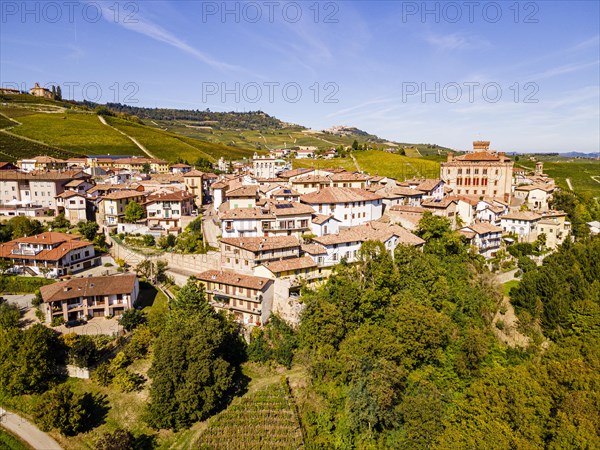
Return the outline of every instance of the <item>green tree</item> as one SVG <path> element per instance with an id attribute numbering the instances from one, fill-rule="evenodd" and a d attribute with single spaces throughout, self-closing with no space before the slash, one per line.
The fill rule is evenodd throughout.
<path id="1" fill-rule="evenodd" d="M 0 297 L 0 330 L 5 330 L 11 328 L 16 328 L 19 326 L 20 314 L 19 308 L 13 304 L 9 304 L 4 298 Z"/>
<path id="2" fill-rule="evenodd" d="M 120 316 L 119 320 L 119 324 L 127 331 L 131 331 L 146 322 L 145 316 L 142 312 L 134 308 L 131 308 L 126 311 Z"/>
<path id="3" fill-rule="evenodd" d="M 42 396 L 41 401 L 34 414 L 37 423 L 43 431 L 49 431 L 56 429 L 66 436 L 73 436 L 84 430 L 88 427 L 93 407 L 93 399 L 90 394 L 80 394 L 73 392 L 68 385 L 62 384 Z"/>
<path id="4" fill-rule="evenodd" d="M 49 228 L 56 229 L 70 228 L 70 222 L 66 218 L 64 212 L 62 212 L 56 216 L 52 221 L 48 223 Z"/>
<path id="5" fill-rule="evenodd" d="M 150 163 L 146 162 L 145 162 L 142 167 L 142 173 L 147 174 L 151 173 L 151 167 Z"/>
<path id="6" fill-rule="evenodd" d="M 62 100 L 62 91 L 60 85 L 58 85 L 56 89 L 56 99 L 58 100 Z"/>
<path id="7" fill-rule="evenodd" d="M 97 236 L 98 231 L 99 227 L 98 223 L 94 221 L 80 221 L 78 224 L 78 229 L 79 233 L 89 241 L 93 242 Z"/>
<path id="8" fill-rule="evenodd" d="M 192 423 L 206 418 L 227 404 L 234 389 L 239 371 L 239 365 L 243 359 L 244 347 L 235 325 L 223 316 L 216 313 L 204 300 L 204 293 L 193 279 L 183 287 L 171 303 L 172 308 L 166 324 L 155 342 L 152 365 L 148 373 L 152 380 L 150 391 L 150 402 L 147 413 L 147 419 L 150 425 L 157 428 L 169 428 L 178 429 L 187 427 Z"/>
<path id="9" fill-rule="evenodd" d="M 43 231 L 43 227 L 41 223 L 37 220 L 29 218 L 25 216 L 19 216 L 11 218 L 8 222 L 12 233 L 12 239 L 15 239 L 26 236 L 32 236 L 40 233 Z"/>
<path id="10" fill-rule="evenodd" d="M 134 223 L 140 220 L 145 217 L 145 211 L 143 207 L 138 203 L 134 201 L 128 203 L 125 209 L 125 220 L 129 223 Z"/>
<path id="11" fill-rule="evenodd" d="M 58 367 L 62 360 L 63 351 L 57 339 L 52 330 L 40 324 L 36 324 L 24 330 L 12 328 L 0 333 L 0 391 L 12 395 L 28 394 L 43 392 L 58 373 Z"/>

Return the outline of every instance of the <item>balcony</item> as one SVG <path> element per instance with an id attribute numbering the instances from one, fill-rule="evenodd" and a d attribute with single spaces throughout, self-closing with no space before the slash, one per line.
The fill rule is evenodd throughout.
<path id="1" fill-rule="evenodd" d="M 215 296 L 229 298 L 233 298 L 243 300 L 245 301 L 260 302 L 262 301 L 262 296 L 263 295 L 259 294 L 253 297 L 249 297 L 236 291 L 236 293 L 228 293 L 223 289 L 214 289 L 205 291 L 208 293 L 212 293 Z"/>
<path id="2" fill-rule="evenodd" d="M 42 249 L 22 248 L 16 248 L 11 251 L 11 254 L 17 255 L 28 256 L 35 256 L 42 251 Z"/>

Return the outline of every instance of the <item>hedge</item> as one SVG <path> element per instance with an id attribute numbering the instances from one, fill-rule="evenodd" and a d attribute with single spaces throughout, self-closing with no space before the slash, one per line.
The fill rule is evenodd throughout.
<path id="1" fill-rule="evenodd" d="M 0 291 L 6 293 L 35 293 L 42 286 L 54 283 L 56 281 L 40 277 L 32 277 L 10 276 L 2 276 L 0 279 Z"/>

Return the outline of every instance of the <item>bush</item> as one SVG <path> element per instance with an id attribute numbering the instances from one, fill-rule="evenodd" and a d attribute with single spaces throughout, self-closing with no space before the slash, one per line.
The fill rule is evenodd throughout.
<path id="1" fill-rule="evenodd" d="M 50 431 L 55 428 L 64 435 L 73 436 L 86 429 L 93 407 L 93 399 L 90 394 L 78 394 L 73 392 L 69 386 L 65 385 L 59 385 L 54 389 L 44 394 L 39 405 L 34 412 L 35 420 L 43 431 Z"/>
<path id="2" fill-rule="evenodd" d="M 91 378 L 96 382 L 102 386 L 106 386 L 110 385 L 114 377 L 113 373 L 108 362 L 106 362 L 97 366 L 97 367 L 91 374 Z"/>
<path id="3" fill-rule="evenodd" d="M 64 318 L 61 316 L 57 316 L 59 317 L 53 317 L 51 322 L 51 326 L 54 327 L 60 326 L 64 324 L 65 322 Z"/>
<path id="4" fill-rule="evenodd" d="M 148 234 L 143 236 L 143 244 L 146 246 L 151 247 L 155 246 L 155 240 L 154 236 Z"/>
<path id="5" fill-rule="evenodd" d="M 132 433 L 123 429 L 117 429 L 111 433 L 105 433 L 96 443 L 95 450 L 133 450 L 135 447 L 135 439 Z"/>
<path id="6" fill-rule="evenodd" d="M 129 359 L 133 360 L 141 358 L 147 355 L 149 349 L 152 342 L 153 337 L 150 328 L 147 326 L 141 326 L 136 329 L 130 341 L 124 349 L 125 356 Z"/>
<path id="7" fill-rule="evenodd" d="M 0 330 L 5 330 L 11 328 L 16 328 L 19 326 L 20 314 L 19 308 L 16 305 L 7 303 L 1 296 L 0 299 Z"/>
<path id="8" fill-rule="evenodd" d="M 117 371 L 113 379 L 113 384 L 123 392 L 131 392 L 140 389 L 146 379 L 140 375 L 132 372 L 124 368 Z"/>

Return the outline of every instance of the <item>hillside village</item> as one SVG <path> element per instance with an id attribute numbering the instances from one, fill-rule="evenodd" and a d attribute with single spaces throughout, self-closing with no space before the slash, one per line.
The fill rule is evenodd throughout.
<path id="1" fill-rule="evenodd" d="M 85 221 L 96 222 L 111 255 L 132 270 L 149 258 L 138 253 L 144 244 L 157 250 L 150 260 L 166 259 L 166 274 L 182 286 L 191 275 L 204 283 L 208 299 L 215 309 L 229 312 L 248 329 L 266 324 L 273 313 L 295 326 L 300 320 L 303 287 L 314 287 L 328 278 L 338 262 L 357 263 L 362 243 L 373 240 L 381 242 L 392 255 L 397 246 L 423 247 L 425 241 L 415 234 L 423 217 L 430 215 L 445 217 L 475 251 L 491 263 L 506 254 L 506 246 L 517 242 L 540 243 L 549 252 L 570 237 L 571 227 L 565 212 L 549 209 L 556 183 L 543 173 L 543 163 L 538 163 L 533 174 L 515 166 L 505 154 L 490 149 L 490 142 L 475 141 L 472 151 L 459 156 L 450 155 L 441 165 L 439 178 L 399 180 L 340 169 L 292 168 L 293 158 L 315 158 L 310 149 L 299 149 L 294 155 L 287 149 L 255 156 L 250 163 L 219 161 L 214 172 L 201 171 L 188 164 L 141 157 L 92 157 L 63 160 L 45 156 L 0 164 L 0 215 L 7 218 L 23 216 L 47 222 L 62 216 L 73 227 Z M 89 270 L 102 265 L 102 257 L 84 237 L 49 230 L 40 234 L 19 238 L 0 245 L 0 257 L 10 265 L 9 272 L 63 280 L 42 290 L 45 321 L 49 324 L 74 323 L 119 315 L 136 305 L 138 281 L 117 273 L 113 284 L 108 276 L 90 276 Z M 176 244 L 189 241 L 190 232 L 201 245 Z"/>

